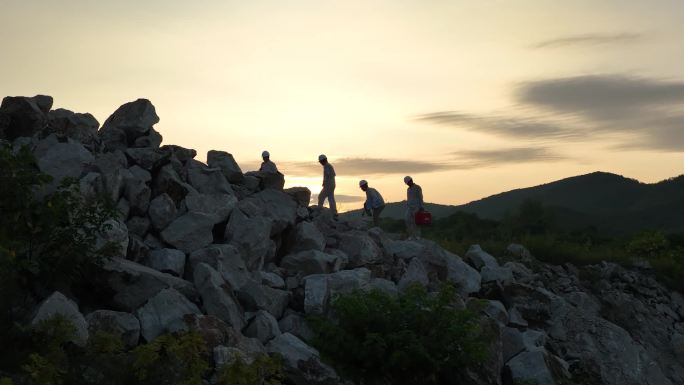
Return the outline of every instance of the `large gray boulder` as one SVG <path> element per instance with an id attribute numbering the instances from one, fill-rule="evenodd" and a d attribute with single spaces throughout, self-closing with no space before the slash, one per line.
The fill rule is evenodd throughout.
<path id="1" fill-rule="evenodd" d="M 273 189 L 266 189 L 250 196 L 244 199 L 241 205 L 251 205 L 258 207 L 258 211 L 254 213 L 254 216 L 262 216 L 270 220 L 271 224 L 271 235 L 275 235 L 280 233 L 287 228 L 295 225 L 296 217 L 297 203 L 288 195 L 281 191 Z"/>
<path id="2" fill-rule="evenodd" d="M 161 272 L 171 274 L 175 276 L 182 277 L 185 269 L 186 256 L 184 252 L 176 249 L 164 248 L 150 251 L 145 261 L 145 265 Z"/>
<path id="3" fill-rule="evenodd" d="M 499 267 L 497 260 L 491 255 L 481 249 L 480 245 L 475 244 L 470 246 L 464 257 L 465 261 L 470 263 L 474 267 L 479 270 L 486 266 L 490 268 L 495 268 Z"/>
<path id="4" fill-rule="evenodd" d="M 226 221 L 237 204 L 238 200 L 234 195 L 226 194 L 205 194 L 192 192 L 187 195 L 185 199 L 186 206 L 189 212 L 196 212 L 212 216 L 214 224 Z"/>
<path id="5" fill-rule="evenodd" d="M 326 274 L 334 272 L 338 262 L 338 256 L 315 250 L 308 250 L 286 255 L 281 262 L 280 267 L 286 271 L 288 275 L 295 275 L 299 273 L 304 275 L 317 274 Z"/>
<path id="6" fill-rule="evenodd" d="M 201 313 L 195 304 L 191 302 L 183 295 L 177 291 L 171 288 L 160 290 L 155 296 L 151 298 L 141 307 L 135 311 L 135 315 L 140 321 L 142 337 L 147 341 L 151 341 L 158 336 L 165 333 L 174 333 L 188 330 L 188 326 L 185 320 L 186 315 L 200 315 Z"/>
<path id="7" fill-rule="evenodd" d="M 328 278 L 324 275 L 317 274 L 312 276 L 307 277 L 304 281 L 304 310 L 306 314 L 322 314 L 326 312 L 330 296 L 330 291 L 328 283 Z"/>
<path id="8" fill-rule="evenodd" d="M 224 151 L 210 150 L 207 154 L 207 163 L 210 168 L 219 168 L 229 183 L 238 183 L 243 182 L 244 176 L 239 166 L 233 157 L 233 155 Z"/>
<path id="9" fill-rule="evenodd" d="M 135 177 L 129 173 L 131 177 L 125 179 L 124 191 L 124 195 L 129 203 L 131 211 L 135 214 L 144 215 L 147 213 L 149 207 L 151 195 L 151 189 L 144 181 Z"/>
<path id="10" fill-rule="evenodd" d="M 402 259 L 407 261 L 412 259 L 412 258 L 421 256 L 425 251 L 426 247 L 421 243 L 414 241 L 383 239 L 382 246 L 386 255 Z"/>
<path id="11" fill-rule="evenodd" d="M 135 101 L 127 103 L 121 106 L 105 121 L 98 133 L 108 149 L 123 149 L 134 143 L 137 138 L 148 134 L 154 124 L 159 123 L 159 118 L 156 113 L 155 108 L 149 100 L 145 99 L 139 99 Z"/>
<path id="12" fill-rule="evenodd" d="M 453 283 L 455 283 L 460 294 L 465 295 L 478 292 L 481 287 L 481 277 L 477 270 L 476 270 L 466 263 L 459 257 L 449 253 L 446 260 L 447 264 L 447 279 Z"/>
<path id="13" fill-rule="evenodd" d="M 285 333 L 278 336 L 269 342 L 266 347 L 267 352 L 282 355 L 284 366 L 286 379 L 295 385 L 312 385 L 316 384 L 327 385 L 335 385 L 339 383 L 339 378 L 333 369 L 321 361 L 318 351 L 306 344 L 295 336 L 289 333 Z"/>
<path id="14" fill-rule="evenodd" d="M 189 159 L 184 166 L 187 182 L 199 192 L 206 194 L 223 194 L 234 195 L 234 193 L 231 186 L 219 168 L 212 168 L 194 159 Z"/>
<path id="15" fill-rule="evenodd" d="M 96 310 L 85 317 L 88 324 L 88 329 L 91 337 L 99 332 L 104 332 L 118 337 L 128 347 L 134 347 L 138 344 L 140 333 L 140 322 L 133 314 L 108 310 Z"/>
<path id="16" fill-rule="evenodd" d="M 243 254 L 245 265 L 251 270 L 259 270 L 263 267 L 265 258 L 271 247 L 271 242 L 270 238 L 271 230 L 271 221 L 263 217 L 248 218 L 243 212 L 237 209 L 233 211 L 227 224 L 224 236 L 227 242 L 235 246 Z"/>
<path id="17" fill-rule="evenodd" d="M 125 153 L 131 163 L 137 165 L 141 168 L 150 172 L 169 162 L 171 154 L 156 148 L 127 148 Z"/>
<path id="18" fill-rule="evenodd" d="M 191 252 L 206 246 L 213 242 L 213 234 L 214 218 L 206 214 L 194 212 L 189 212 L 177 218 L 166 227 L 160 234 L 162 239 L 169 244 L 186 253 L 191 253 Z"/>
<path id="19" fill-rule="evenodd" d="M 193 187 L 183 181 L 170 163 L 166 165 L 162 166 L 154 179 L 153 188 L 153 195 L 156 196 L 165 193 L 175 202 L 176 206 L 179 206 L 187 194 L 194 189 Z"/>
<path id="20" fill-rule="evenodd" d="M 238 299 L 246 311 L 254 312 L 259 310 L 263 310 L 267 311 L 277 319 L 280 319 L 290 300 L 290 294 L 288 291 L 275 289 L 250 279 L 237 291 Z"/>
<path id="21" fill-rule="evenodd" d="M 31 321 L 31 327 L 39 326 L 43 322 L 52 319 L 57 316 L 61 317 L 72 324 L 75 333 L 70 341 L 80 346 L 85 346 L 89 338 L 88 327 L 86 320 L 80 312 L 76 303 L 65 296 L 60 292 L 56 291 L 40 303 Z"/>
<path id="22" fill-rule="evenodd" d="M 324 251 L 326 244 L 325 238 L 323 235 L 313 223 L 304 221 L 306 222 L 301 222 L 296 225 L 289 241 L 290 245 L 290 252 L 295 253 L 299 251 L 310 250 Z"/>
<path id="23" fill-rule="evenodd" d="M 47 127 L 44 133 L 55 133 L 58 137 L 65 138 L 70 138 L 84 145 L 92 150 L 96 149 L 96 144 L 98 140 L 97 133 L 99 123 L 94 116 L 88 113 L 77 113 L 64 109 L 59 109 L 53 110 L 48 113 L 48 122 Z"/>
<path id="24" fill-rule="evenodd" d="M 233 290 L 225 281 L 218 272 L 208 265 L 204 263 L 199 263 L 194 269 L 193 277 L 195 285 L 202 298 L 203 307 L 209 315 L 215 316 L 233 327 L 237 330 L 241 330 L 245 326 L 245 322 L 242 309 L 237 301 L 233 296 Z"/>
<path id="25" fill-rule="evenodd" d="M 552 367 L 551 358 L 547 352 L 542 348 L 538 348 L 533 350 L 521 352 L 508 361 L 505 367 L 513 381 L 517 383 L 523 383 L 528 382 L 540 385 L 557 385 L 558 383 L 555 379 L 551 367 Z"/>
<path id="26" fill-rule="evenodd" d="M 47 122 L 47 115 L 52 105 L 52 97 L 40 95 L 33 97 L 4 97 L 0 106 L 0 138 L 6 139 L 11 141 L 19 137 L 30 137 L 39 132 L 44 128 Z"/>
<path id="27" fill-rule="evenodd" d="M 402 276 L 397 285 L 399 291 L 403 292 L 412 285 L 416 284 L 420 285 L 424 287 L 429 284 L 429 278 L 426 270 L 419 258 L 413 258 L 410 262 L 407 270 L 403 276 Z"/>
<path id="28" fill-rule="evenodd" d="M 365 268 L 359 268 L 352 270 L 344 270 L 329 274 L 314 274 L 304 277 L 304 307 L 306 313 L 314 313 L 318 314 L 323 313 L 327 310 L 329 299 L 340 293 L 348 293 L 355 290 L 366 290 L 370 288 L 371 278 L 371 271 Z"/>
<path id="29" fill-rule="evenodd" d="M 340 235 L 339 249 L 346 253 L 349 258 L 349 267 L 358 267 L 382 262 L 383 258 L 383 255 L 380 249 L 377 245 L 367 234 L 359 232 L 352 232 L 348 233 L 344 233 Z"/>
<path id="30" fill-rule="evenodd" d="M 485 265 L 481 268 L 480 274 L 482 279 L 482 283 L 497 282 L 503 285 L 513 282 L 515 280 L 512 269 L 509 267 L 501 267 L 499 266 L 493 267 Z"/>
<path id="31" fill-rule="evenodd" d="M 158 231 L 161 231 L 176 218 L 177 210 L 175 203 L 168 194 L 162 193 L 156 197 L 149 203 L 148 214 L 153 228 Z"/>
<path id="32" fill-rule="evenodd" d="M 292 334 L 305 341 L 311 340 L 314 336 L 314 333 L 309 326 L 307 321 L 305 317 L 298 313 L 290 312 L 285 314 L 283 318 L 278 322 L 279 328 L 282 333 L 288 333 Z"/>
<path id="33" fill-rule="evenodd" d="M 271 314 L 263 310 L 259 310 L 254 316 L 245 330 L 245 336 L 255 338 L 265 344 L 272 339 L 281 334 L 278 322 Z"/>
<path id="34" fill-rule="evenodd" d="M 190 254 L 188 259 L 189 261 L 190 274 L 198 264 L 204 263 L 216 270 L 231 288 L 233 290 L 237 290 L 243 286 L 250 278 L 250 274 L 238 249 L 232 245 L 220 244 L 214 244 L 202 249 L 197 250 Z"/>
<path id="35" fill-rule="evenodd" d="M 103 264 L 103 278 L 98 280 L 98 284 L 113 292 L 112 303 L 117 310 L 132 312 L 163 289 L 174 288 L 190 299 L 195 301 L 198 297 L 195 287 L 189 282 L 168 274 L 165 274 L 151 268 L 120 258 L 114 258 Z"/>
<path id="36" fill-rule="evenodd" d="M 86 168 L 93 164 L 95 159 L 91 153 L 81 144 L 71 140 L 67 142 L 59 142 L 51 146 L 42 154 L 36 154 L 38 168 L 42 172 L 53 177 L 51 184 L 53 188 L 58 187 L 64 178 L 70 178 L 79 179 L 84 172 Z"/>
<path id="37" fill-rule="evenodd" d="M 311 192 L 308 188 L 304 187 L 294 187 L 282 190 L 296 201 L 299 206 L 304 208 L 308 207 L 311 199 Z"/>

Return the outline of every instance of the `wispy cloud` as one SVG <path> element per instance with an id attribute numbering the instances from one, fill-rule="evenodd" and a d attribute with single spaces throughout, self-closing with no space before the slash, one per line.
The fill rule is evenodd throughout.
<path id="1" fill-rule="evenodd" d="M 632 43 L 642 38 L 642 34 L 633 33 L 597 34 L 586 34 L 560 37 L 552 39 L 541 41 L 532 45 L 532 48 L 540 49 L 549 48 L 557 48 L 583 46 L 591 46 L 617 44 L 625 44 Z"/>
<path id="2" fill-rule="evenodd" d="M 520 147 L 516 148 L 507 148 L 492 150 L 474 150 L 454 152 L 453 155 L 460 159 L 466 159 L 474 165 L 481 166 L 491 166 L 504 164 L 508 164 L 546 161 L 558 161 L 566 159 L 566 157 L 551 151 L 547 148 L 541 147 Z"/>
<path id="3" fill-rule="evenodd" d="M 518 138 L 534 139 L 553 138 L 566 138 L 581 135 L 574 127 L 568 126 L 566 122 L 556 121 L 551 121 L 533 117 L 519 117 L 500 115 L 501 114 L 481 115 L 472 114 L 456 111 L 449 111 L 445 112 L 437 112 L 421 115 L 417 119 L 437 124 L 467 129 L 473 131 Z"/>
<path id="4" fill-rule="evenodd" d="M 365 200 L 365 197 L 359 196 L 349 195 L 339 194 L 335 194 L 335 201 L 338 203 L 352 203 L 361 202 Z M 312 194 L 311 198 L 311 202 L 317 204 L 318 198 L 318 194 Z"/>
<path id="5" fill-rule="evenodd" d="M 331 163 L 334 167 L 338 176 L 358 176 L 382 174 L 401 174 L 433 172 L 456 168 L 459 166 L 445 162 L 439 162 L 417 161 L 379 158 L 351 157 L 350 158 L 330 159 Z M 280 168 L 292 174 L 306 176 L 322 175 L 322 169 L 321 165 L 315 162 L 284 162 Z"/>

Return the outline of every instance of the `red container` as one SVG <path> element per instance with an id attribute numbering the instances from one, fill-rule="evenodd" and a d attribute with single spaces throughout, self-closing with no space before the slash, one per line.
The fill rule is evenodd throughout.
<path id="1" fill-rule="evenodd" d="M 415 215 L 415 221 L 416 225 L 430 225 L 432 222 L 432 216 L 430 212 L 426 211 L 421 211 L 423 212 L 417 212 Z"/>

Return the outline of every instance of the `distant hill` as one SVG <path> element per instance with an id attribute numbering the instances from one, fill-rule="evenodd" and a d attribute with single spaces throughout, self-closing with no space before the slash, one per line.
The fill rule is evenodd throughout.
<path id="1" fill-rule="evenodd" d="M 537 201 L 552 211 L 558 225 L 569 230 L 593 226 L 605 233 L 630 233 L 646 229 L 657 229 L 676 232 L 684 232 L 684 175 L 656 183 L 649 184 L 614 174 L 602 172 L 596 172 L 573 177 L 533 187 L 518 189 L 494 195 L 459 206 L 428 204 L 428 209 L 437 218 L 448 216 L 457 211 L 462 211 L 475 214 L 482 218 L 500 220 L 510 213 L 514 213 L 526 199 Z M 404 202 L 390 203 L 383 214 L 387 217 L 402 219 L 404 214 Z M 361 215 L 358 211 L 348 215 Z"/>

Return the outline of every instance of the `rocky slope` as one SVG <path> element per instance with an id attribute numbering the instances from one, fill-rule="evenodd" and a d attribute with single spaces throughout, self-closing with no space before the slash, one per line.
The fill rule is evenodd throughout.
<path id="1" fill-rule="evenodd" d="M 78 178 L 81 194 L 108 193 L 118 204 L 119 217 L 103 239 L 120 243 L 122 253 L 105 264 L 99 277 L 94 277 L 98 293 L 94 298 L 70 298 L 56 291 L 36 307 L 33 323 L 57 314 L 65 315 L 79 329 L 74 342 L 83 345 L 93 333 L 104 328 L 118 333 L 130 347 L 165 333 L 200 328 L 218 367 L 237 354 L 282 353 L 289 383 L 295 384 L 346 384 L 306 341 L 311 332 L 304 321 L 307 314 L 326 314 L 333 295 L 356 289 L 378 289 L 394 295 L 415 281 L 432 289 L 444 280 L 457 284 L 462 305 L 479 298 L 487 302 L 482 319 L 492 327 L 491 358 L 480 369 L 468 374 L 472 384 L 532 383 L 545 384 L 583 383 L 596 384 L 684 384 L 684 300 L 679 293 L 670 292 L 647 274 L 606 263 L 587 267 L 540 265 L 523 246 L 510 244 L 507 255 L 498 260 L 474 245 L 462 259 L 429 241 L 406 241 L 359 221 L 333 221 L 329 211 L 308 207 L 311 192 L 304 188 L 283 189 L 283 176 L 242 171 L 229 152 L 209 151 L 206 164 L 194 159 L 197 151 L 174 145 L 161 146 L 162 137 L 153 127 L 159 119 L 151 102 L 141 99 L 121 106 L 100 127 L 92 115 L 52 109 L 52 97 L 5 98 L 0 109 L 0 137 L 16 146 L 29 145 L 42 171 L 57 178 Z"/>

